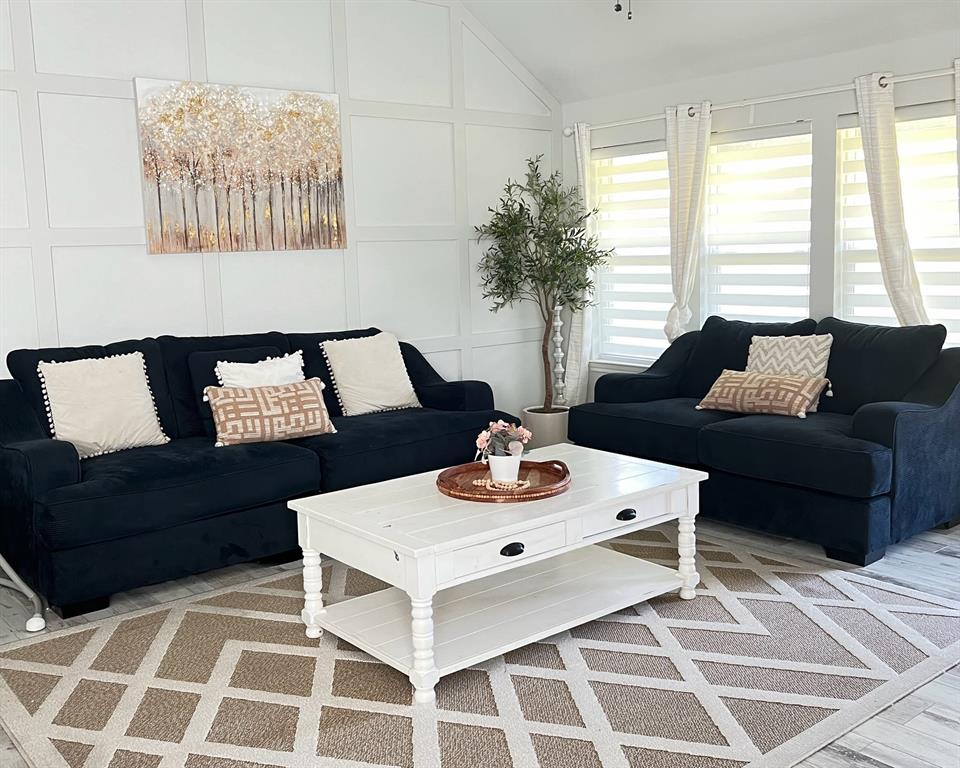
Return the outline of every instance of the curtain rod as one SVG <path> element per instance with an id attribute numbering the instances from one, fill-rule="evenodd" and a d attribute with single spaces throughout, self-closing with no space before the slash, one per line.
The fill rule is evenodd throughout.
<path id="1" fill-rule="evenodd" d="M 842 92 L 856 88 L 853 83 L 845 84 L 778 95 L 749 99 L 712 106 L 712 111 L 716 111 L 808 97 Z M 888 79 L 894 83 L 912 81 L 944 76 L 954 75 L 954 67 L 906 75 L 896 76 Z M 590 125 L 591 130 L 598 130 L 655 121 L 664 119 L 664 113 L 638 118 Z M 573 133 L 572 127 L 568 126 L 563 129 L 563 135 L 570 137 Z"/>

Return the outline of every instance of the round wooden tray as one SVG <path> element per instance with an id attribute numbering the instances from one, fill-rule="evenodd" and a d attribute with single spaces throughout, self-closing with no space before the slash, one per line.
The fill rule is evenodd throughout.
<path id="1" fill-rule="evenodd" d="M 438 490 L 447 496 L 472 501 L 494 503 L 512 503 L 538 500 L 558 495 L 567 490 L 571 479 L 568 467 L 558 459 L 544 462 L 521 461 L 519 473 L 519 481 L 530 481 L 530 486 L 519 490 L 497 490 L 475 485 L 473 481 L 489 478 L 489 467 L 482 462 L 473 462 L 449 468 L 440 473 L 436 482 Z"/>

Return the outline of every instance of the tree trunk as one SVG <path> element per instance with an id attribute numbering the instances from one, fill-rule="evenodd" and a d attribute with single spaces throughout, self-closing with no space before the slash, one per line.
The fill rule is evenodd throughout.
<path id="1" fill-rule="evenodd" d="M 285 177 L 281 172 L 280 177 L 281 216 L 281 220 L 283 239 L 283 247 L 285 251 L 287 248 L 287 237 L 286 214 L 286 194 Z"/>
<path id="2" fill-rule="evenodd" d="M 201 234 L 201 227 L 199 207 L 199 188 L 195 182 L 193 186 L 194 196 L 194 208 L 197 224 L 197 230 L 198 250 L 203 251 L 203 246 Z"/>
<path id="3" fill-rule="evenodd" d="M 275 186 L 271 172 L 268 169 L 269 189 L 269 207 L 270 215 L 269 219 L 270 227 L 270 236 L 271 250 L 276 250 L 275 241 L 275 217 L 274 194 L 274 186 Z"/>
<path id="4" fill-rule="evenodd" d="M 259 250 L 258 233 L 257 228 L 256 187 L 252 182 L 251 185 L 251 209 L 252 213 L 251 218 L 252 222 L 253 242 L 254 246 L 252 250 Z M 244 225 L 246 228 L 246 221 Z"/>
<path id="5" fill-rule="evenodd" d="M 156 159 L 154 159 L 154 165 L 156 185 L 158 205 L 158 215 L 160 242 L 160 253 L 165 251 L 163 235 L 163 208 L 161 182 L 161 173 Z"/>
<path id="6" fill-rule="evenodd" d="M 554 396 L 550 352 L 551 337 L 554 323 L 553 313 L 546 313 L 544 331 L 541 344 L 541 353 L 544 382 L 544 391 L 545 393 L 543 406 L 544 410 L 548 412 L 552 409 Z"/>
<path id="7" fill-rule="evenodd" d="M 184 175 L 181 167 L 180 176 L 180 191 L 183 226 L 183 239 L 185 251 L 189 251 L 189 242 L 187 229 L 188 223 L 186 205 L 186 189 Z"/>
<path id="8" fill-rule="evenodd" d="M 307 246 L 304 225 L 303 194 L 302 172 L 298 169 L 298 193 L 297 204 L 300 230 L 300 248 L 306 248 Z M 309 210 L 309 200 L 308 202 L 308 212 Z"/>

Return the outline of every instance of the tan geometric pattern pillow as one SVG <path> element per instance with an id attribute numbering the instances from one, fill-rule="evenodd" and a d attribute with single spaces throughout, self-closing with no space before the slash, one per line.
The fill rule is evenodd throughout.
<path id="1" fill-rule="evenodd" d="M 791 376 L 826 377 L 833 338 L 832 334 L 786 337 L 769 336 L 753 336 L 749 350 L 745 371 Z M 815 402 L 807 411 L 816 412 L 818 403 Z M 826 396 L 831 397 L 834 393 L 828 388 Z"/>
<path id="2" fill-rule="evenodd" d="M 822 377 L 782 376 L 753 372 L 724 370 L 707 394 L 696 408 L 750 414 L 770 414 L 792 416 L 804 418 L 829 382 Z"/>
<path id="3" fill-rule="evenodd" d="M 336 432 L 325 406 L 322 392 L 324 385 L 318 377 L 299 382 L 253 388 L 205 387 L 204 394 L 211 408 L 217 435 L 216 446 L 275 441 Z"/>

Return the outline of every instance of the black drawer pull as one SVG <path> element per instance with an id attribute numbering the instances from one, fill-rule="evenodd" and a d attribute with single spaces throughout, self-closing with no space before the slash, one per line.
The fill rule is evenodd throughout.
<path id="1" fill-rule="evenodd" d="M 523 553 L 525 548 L 523 542 L 513 542 L 503 547 L 500 551 L 500 555 L 507 557 L 517 556 Z"/>
<path id="2" fill-rule="evenodd" d="M 632 508 L 627 508 L 620 511 L 616 516 L 616 520 L 626 521 L 634 520 L 637 516 L 637 511 Z"/>

